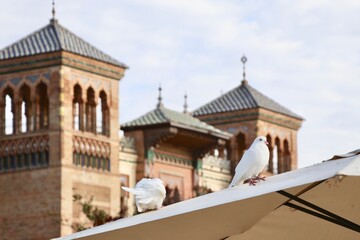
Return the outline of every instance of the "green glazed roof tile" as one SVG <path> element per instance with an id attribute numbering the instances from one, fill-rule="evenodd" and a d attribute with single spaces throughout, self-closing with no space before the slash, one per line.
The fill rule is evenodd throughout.
<path id="1" fill-rule="evenodd" d="M 162 106 L 160 106 L 155 109 L 147 113 L 132 121 L 130 121 L 121 125 L 121 129 L 125 130 L 130 128 L 148 126 L 168 123 L 171 125 L 178 126 L 204 132 L 209 132 L 219 134 L 225 137 L 229 137 L 232 135 L 228 133 L 214 127 L 198 119 L 193 117 L 189 114 L 175 111 L 168 109 Z"/>

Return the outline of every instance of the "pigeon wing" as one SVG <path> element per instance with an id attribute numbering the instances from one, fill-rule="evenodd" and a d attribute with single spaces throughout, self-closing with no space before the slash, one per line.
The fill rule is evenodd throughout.
<path id="1" fill-rule="evenodd" d="M 254 164 L 256 164 L 255 160 L 256 158 L 256 154 L 252 149 L 248 149 L 244 154 L 242 158 L 238 164 L 235 170 L 235 174 L 232 181 L 229 186 L 231 187 L 237 185 L 242 182 L 249 178 L 253 175 L 252 170 L 254 168 Z"/>

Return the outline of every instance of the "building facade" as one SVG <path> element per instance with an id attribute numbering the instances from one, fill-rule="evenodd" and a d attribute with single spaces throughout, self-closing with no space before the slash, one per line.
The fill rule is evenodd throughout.
<path id="1" fill-rule="evenodd" d="M 123 76 L 126 65 L 110 57 L 84 41 L 52 19 L 48 25 L 0 51 L 0 204 L 0 235 L 2 239 L 23 239 L 26 235 L 33 239 L 47 239 L 72 233 L 72 224 L 77 221 L 82 221 L 78 209 L 73 202 L 73 194 L 79 194 L 85 197 L 95 196 L 94 203 L 111 214 L 118 214 L 120 207 L 120 197 L 118 161 L 119 157 L 118 118 L 118 91 L 119 81 Z"/>

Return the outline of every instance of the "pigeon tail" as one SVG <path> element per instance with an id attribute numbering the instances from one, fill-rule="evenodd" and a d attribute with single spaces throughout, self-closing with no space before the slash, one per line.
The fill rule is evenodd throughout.
<path id="1" fill-rule="evenodd" d="M 135 189 L 122 186 L 122 189 L 135 195 L 141 195 L 145 192 L 143 190 Z"/>
<path id="2" fill-rule="evenodd" d="M 122 189 L 131 193 L 134 194 L 137 201 L 142 204 L 149 204 L 153 199 L 153 197 L 150 192 L 147 191 L 142 189 L 136 189 L 125 187 L 123 185 Z"/>
<path id="3" fill-rule="evenodd" d="M 239 179 L 240 176 L 235 176 L 231 182 L 229 186 L 229 188 L 233 187 L 239 184 L 239 182 L 243 183 L 244 179 L 243 181 L 240 177 Z"/>

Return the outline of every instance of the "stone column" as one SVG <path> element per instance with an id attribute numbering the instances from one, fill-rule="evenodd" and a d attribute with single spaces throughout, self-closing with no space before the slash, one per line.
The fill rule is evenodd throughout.
<path id="1" fill-rule="evenodd" d="M 13 133 L 22 133 L 22 122 L 23 118 L 22 113 L 22 99 L 17 99 L 16 102 L 15 106 L 16 110 L 16 116 L 14 115 L 16 123 L 16 132 Z"/>
<path id="2" fill-rule="evenodd" d="M 0 135 L 4 135 L 5 131 L 5 105 L 4 100 L 1 96 L 0 101 Z"/>
<path id="3" fill-rule="evenodd" d="M 18 133 L 18 113 L 17 102 L 16 102 L 14 97 L 13 97 L 11 106 L 11 110 L 13 114 L 13 121 L 12 126 L 13 124 L 13 129 L 12 134 Z"/>

